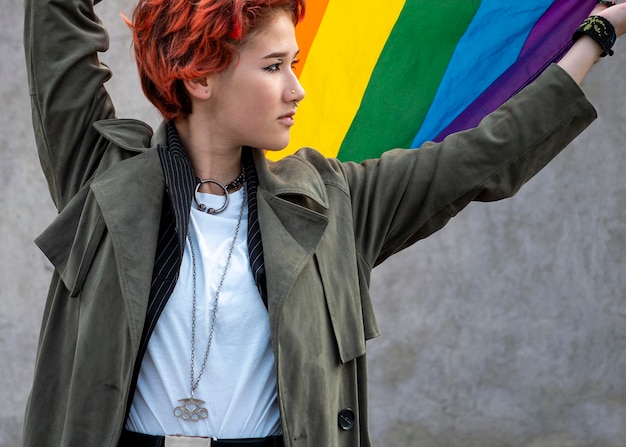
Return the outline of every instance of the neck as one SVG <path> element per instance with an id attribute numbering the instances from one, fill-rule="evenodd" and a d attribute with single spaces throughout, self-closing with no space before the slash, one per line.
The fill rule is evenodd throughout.
<path id="1" fill-rule="evenodd" d="M 189 158 L 196 177 L 202 179 L 213 179 L 225 185 L 237 178 L 241 172 L 241 166 L 242 148 L 229 146 L 219 143 L 211 132 L 205 121 L 201 124 L 193 114 L 185 118 L 176 120 L 174 124 L 186 152 Z M 202 185 L 201 191 L 217 194 L 224 193 L 219 187 L 210 183 Z"/>

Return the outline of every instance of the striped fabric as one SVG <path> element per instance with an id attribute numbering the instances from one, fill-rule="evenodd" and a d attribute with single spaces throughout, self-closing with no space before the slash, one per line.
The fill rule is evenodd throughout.
<path id="1" fill-rule="evenodd" d="M 266 308 L 268 307 L 267 291 L 265 279 L 265 270 L 263 256 L 263 249 L 258 218 L 257 198 L 258 182 L 258 178 L 254 165 L 250 148 L 243 148 L 243 161 L 246 177 L 246 185 L 248 197 L 248 230 L 247 234 L 248 248 L 252 273 L 258 289 Z"/>
<path id="2" fill-rule="evenodd" d="M 389 0 L 382 2 L 364 2 L 360 0 L 315 0 L 307 3 L 307 15 L 296 31 L 301 53 L 297 73 L 307 93 L 299 108 L 289 147 L 279 153 L 267 153 L 268 158 L 277 159 L 305 146 L 313 146 L 326 156 L 357 161 L 378 156 L 392 147 L 417 148 L 426 140 L 439 141 L 451 132 L 475 126 L 481 118 L 495 109 L 533 79 L 551 62 L 558 59 L 570 44 L 572 33 L 596 4 L 596 0 L 546 0 L 536 1 L 466 0 L 461 1 Z"/>

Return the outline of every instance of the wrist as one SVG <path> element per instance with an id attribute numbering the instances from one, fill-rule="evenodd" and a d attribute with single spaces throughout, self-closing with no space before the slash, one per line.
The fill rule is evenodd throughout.
<path id="1" fill-rule="evenodd" d="M 615 29 L 609 20 L 599 15 L 596 15 L 586 18 L 571 38 L 575 42 L 583 36 L 587 36 L 593 40 L 603 50 L 599 57 L 603 57 L 607 55 L 612 56 L 614 53 L 612 48 L 616 40 L 616 33 Z"/>

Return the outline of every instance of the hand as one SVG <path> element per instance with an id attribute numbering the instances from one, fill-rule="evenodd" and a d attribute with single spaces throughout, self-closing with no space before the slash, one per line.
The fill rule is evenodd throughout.
<path id="1" fill-rule="evenodd" d="M 614 26 L 617 37 L 618 37 L 626 33 L 626 1 L 612 6 L 608 7 L 599 3 L 592 12 L 591 15 L 599 15 L 605 17 Z"/>

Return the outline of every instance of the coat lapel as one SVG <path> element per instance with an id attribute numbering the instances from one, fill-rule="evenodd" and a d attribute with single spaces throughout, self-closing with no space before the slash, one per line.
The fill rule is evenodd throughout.
<path id="1" fill-rule="evenodd" d="M 254 150 L 254 159 L 259 179 L 258 208 L 260 227 L 263 242 L 264 260 L 266 273 L 270 315 L 275 316 L 279 311 L 283 302 L 301 271 L 313 255 L 328 225 L 328 219 L 322 212 L 329 206 L 323 182 L 318 173 L 311 169 L 302 169 L 302 159 L 285 159 L 278 163 L 268 162 L 261 151 Z"/>
<path id="2" fill-rule="evenodd" d="M 91 188 L 98 203 L 109 234 L 112 240 L 123 298 L 129 320 L 133 342 L 138 346 L 145 317 L 152 276 L 164 191 L 164 179 L 157 150 L 144 150 L 143 153 L 119 162 L 114 169 L 107 172 L 92 184 Z M 120 141 L 113 141 L 116 145 L 120 146 Z"/>

